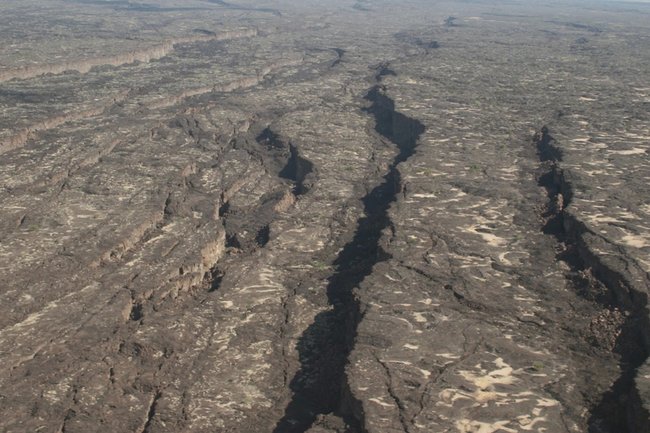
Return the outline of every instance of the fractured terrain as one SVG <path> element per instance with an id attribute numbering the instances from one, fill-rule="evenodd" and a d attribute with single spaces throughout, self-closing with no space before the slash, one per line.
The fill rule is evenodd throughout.
<path id="1" fill-rule="evenodd" d="M 413 1 L 248 2 L 151 0 L 147 2 L 58 0 L 36 3 L 10 0 L 0 5 L 3 44 L 0 68 L 0 277 L 0 432 L 409 432 L 650 432 L 650 328 L 647 299 L 650 288 L 650 159 L 649 7 L 641 3 L 614 3 L 531 5 Z"/>

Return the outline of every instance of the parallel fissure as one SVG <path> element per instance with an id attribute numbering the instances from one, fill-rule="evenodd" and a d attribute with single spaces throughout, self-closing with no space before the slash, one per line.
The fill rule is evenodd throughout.
<path id="1" fill-rule="evenodd" d="M 641 430 L 636 427 L 650 419 L 647 412 L 641 407 L 634 381 L 637 370 L 648 358 L 648 348 L 642 335 L 650 335 L 646 295 L 634 289 L 620 272 L 610 268 L 591 252 L 583 237 L 591 232 L 587 227 L 566 209 L 570 206 L 574 195 L 572 184 L 560 166 L 563 155 L 561 149 L 555 145 L 555 141 L 545 125 L 536 135 L 534 140 L 543 171 L 538 183 L 547 190 L 549 201 L 545 216 L 544 232 L 555 236 L 564 249 L 557 257 L 569 265 L 572 286 L 583 296 L 598 303 L 612 315 L 621 315 L 618 336 L 612 344 L 612 350 L 619 355 L 620 375 L 611 388 L 602 395 L 599 403 L 591 409 L 589 423 L 592 430 L 612 433 L 634 433 Z"/>
<path id="2" fill-rule="evenodd" d="M 301 367 L 289 385 L 294 396 L 286 408 L 284 417 L 277 424 L 274 433 L 297 433 L 306 431 L 319 417 L 332 413 L 344 420 L 347 432 L 359 433 L 365 431 L 361 403 L 352 395 L 345 371 L 349 356 L 354 346 L 358 326 L 363 316 L 360 303 L 353 290 L 371 273 L 375 265 L 391 257 L 382 247 L 380 241 L 386 229 L 392 227 L 388 211 L 401 189 L 401 177 L 397 166 L 414 154 L 419 138 L 424 131 L 422 123 L 396 111 L 394 101 L 385 95 L 383 86 L 377 85 L 369 90 L 365 97 L 369 104 L 365 111 L 374 117 L 375 132 L 393 144 L 398 151 L 382 181 L 361 199 L 364 207 L 364 216 L 358 220 L 353 238 L 342 249 L 333 263 L 335 271 L 329 278 L 326 292 L 330 309 L 317 315 L 312 325 L 303 333 L 297 346 Z"/>

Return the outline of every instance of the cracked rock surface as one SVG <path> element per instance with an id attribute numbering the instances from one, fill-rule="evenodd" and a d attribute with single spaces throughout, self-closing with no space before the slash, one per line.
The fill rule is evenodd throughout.
<path id="1" fill-rule="evenodd" d="M 0 9 L 0 252 L 0 432 L 72 432 L 465 433 L 541 432 L 650 433 L 650 319 L 647 303 L 650 286 L 650 49 L 650 6 L 640 3 L 521 4 L 375 0 L 285 1 L 152 0 L 147 2 L 74 0 L 3 1 Z"/>

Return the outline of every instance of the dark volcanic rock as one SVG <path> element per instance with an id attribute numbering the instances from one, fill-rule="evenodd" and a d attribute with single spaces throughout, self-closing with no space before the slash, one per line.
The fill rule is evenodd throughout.
<path id="1" fill-rule="evenodd" d="M 650 287 L 649 114 L 647 7 L 639 2 L 633 12 L 605 4 L 534 5 L 376 1 L 343 2 L 187 1 L 156 0 L 146 3 L 53 0 L 47 4 L 5 1 L 0 6 L 0 154 L 0 364 L 0 432 L 274 432 L 278 433 L 557 432 L 637 433 L 650 431 L 650 323 L 647 302 Z"/>

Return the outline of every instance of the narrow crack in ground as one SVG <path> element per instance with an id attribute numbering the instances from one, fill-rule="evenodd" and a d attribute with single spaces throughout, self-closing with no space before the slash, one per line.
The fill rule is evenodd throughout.
<path id="1" fill-rule="evenodd" d="M 345 372 L 345 368 L 354 345 L 358 325 L 362 316 L 359 300 L 354 295 L 353 291 L 372 271 L 375 264 L 386 260 L 390 257 L 380 246 L 381 235 L 391 224 L 388 211 L 400 191 L 401 180 L 397 165 L 408 159 L 415 151 L 419 137 L 424 131 L 423 124 L 396 111 L 394 101 L 384 94 L 382 86 L 376 85 L 369 90 L 365 98 L 370 104 L 366 111 L 374 117 L 376 132 L 395 145 L 398 151 L 381 183 L 362 197 L 365 215 L 357 221 L 357 227 L 353 239 L 345 245 L 334 262 L 335 272 L 328 280 L 327 293 L 330 309 L 317 315 L 313 323 L 302 335 L 297 346 L 301 367 L 289 385 L 294 395 L 283 416 L 276 426 L 274 433 L 297 433 L 306 431 L 320 415 L 332 413 L 342 418 L 347 425 L 347 432 L 364 432 L 361 404 L 351 395 Z"/>
<path id="2" fill-rule="evenodd" d="M 599 345 L 608 344 L 610 350 L 619 355 L 620 375 L 614 384 L 602 395 L 599 403 L 590 410 L 589 431 L 595 433 L 630 433 L 636 431 L 633 419 L 641 417 L 636 411 L 644 409 L 634 403 L 639 399 L 634 384 L 637 368 L 641 366 L 648 356 L 642 337 L 649 332 L 645 302 L 634 302 L 634 291 L 624 280 L 623 276 L 598 261 L 589 260 L 587 248 L 581 239 L 587 228 L 579 222 L 567 219 L 574 218 L 565 212 L 573 197 L 572 187 L 559 165 L 563 156 L 546 126 L 535 135 L 534 139 L 542 170 L 538 183 L 547 190 L 549 201 L 545 214 L 544 233 L 555 236 L 562 250 L 557 259 L 564 261 L 571 268 L 568 277 L 571 284 L 580 295 L 602 306 L 603 312 L 597 323 L 591 323 L 596 339 L 593 343 Z"/>

